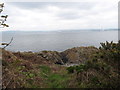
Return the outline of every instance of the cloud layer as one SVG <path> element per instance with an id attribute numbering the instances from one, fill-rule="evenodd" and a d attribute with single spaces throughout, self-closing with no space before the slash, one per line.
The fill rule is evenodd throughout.
<path id="1" fill-rule="evenodd" d="M 36 2 L 8 2 L 10 3 L 5 3 L 5 6 L 3 14 L 8 14 L 9 16 L 6 23 L 10 26 L 7 30 L 39 30 L 43 31 L 48 30 L 46 31 L 54 30 L 79 29 L 91 29 L 110 28 L 117 28 L 118 24 L 118 14 L 117 9 L 118 7 L 117 2 Z M 6 30 L 6 28 L 2 29 L 5 30 Z"/>

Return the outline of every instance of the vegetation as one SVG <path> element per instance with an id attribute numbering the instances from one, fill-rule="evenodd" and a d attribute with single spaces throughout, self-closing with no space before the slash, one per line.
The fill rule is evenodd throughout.
<path id="1" fill-rule="evenodd" d="M 0 27 L 9 27 L 9 25 L 5 24 L 5 22 L 7 19 L 8 15 L 1 15 L 2 12 L 4 7 L 4 3 L 0 3 L 0 18 L 1 16 L 0 21 Z"/>
<path id="2" fill-rule="evenodd" d="M 0 3 L 0 28 L 8 27 L 10 26 L 5 23 L 7 21 L 8 15 L 2 15 L 1 13 L 3 12 L 4 4 L 5 3 Z M 3 49 L 4 49 L 11 44 L 11 43 L 13 39 L 13 37 L 12 37 L 10 42 L 8 43 L 2 43 L 0 44 L 4 46 Z"/>
<path id="3" fill-rule="evenodd" d="M 67 68 L 69 74 L 70 73 L 76 73 L 77 76 L 76 77 L 77 82 L 79 83 L 79 87 L 83 87 L 88 88 L 94 87 L 98 88 L 99 86 L 99 88 L 103 87 L 110 88 L 108 87 L 113 88 L 118 88 L 120 83 L 120 79 L 119 76 L 120 78 L 119 72 L 120 68 L 119 67 L 120 63 L 119 59 L 120 61 L 120 41 L 117 43 L 110 42 L 102 43 L 101 44 L 101 48 L 100 46 L 99 52 L 98 52 L 92 56 L 91 60 L 87 60 L 85 63 L 78 66 L 72 66 Z"/>
<path id="4" fill-rule="evenodd" d="M 59 53 L 55 53 L 47 51 L 42 53 L 24 52 L 12 52 L 2 49 L 3 53 L 2 63 L 3 67 L 3 83 L 2 85 L 4 89 L 7 88 L 119 88 L 120 80 L 119 69 L 120 49 L 120 41 L 117 43 L 110 42 L 102 43 L 101 42 L 101 46 L 98 50 L 92 47 L 87 48 L 83 47 L 78 48 L 70 49 L 66 51 L 61 54 Z M 78 56 L 82 57 L 80 59 L 83 57 L 84 62 L 81 62 L 81 64 L 76 66 L 65 67 L 64 65 L 56 64 L 53 62 L 59 58 L 66 59 L 66 64 L 70 60 L 68 56 L 68 53 L 70 56 L 71 52 L 76 54 L 77 53 L 76 57 Z M 87 53 L 87 49 L 90 50 L 88 56 L 82 53 L 82 51 Z M 52 54 L 54 54 L 54 58 L 52 58 Z M 90 53 L 93 51 L 95 53 Z M 53 59 L 55 60 L 51 60 L 51 58 Z M 69 57 L 72 58 L 73 60 L 73 57 Z"/>

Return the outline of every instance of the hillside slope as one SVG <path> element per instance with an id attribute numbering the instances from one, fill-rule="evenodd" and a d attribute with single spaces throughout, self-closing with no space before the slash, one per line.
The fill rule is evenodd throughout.
<path id="1" fill-rule="evenodd" d="M 7 88 L 104 88 L 102 87 L 111 88 L 115 88 L 119 87 L 120 82 L 119 77 L 119 70 L 118 65 L 119 67 L 120 51 L 120 42 L 116 44 L 117 43 L 110 43 L 106 42 L 101 44 L 103 46 L 99 49 L 94 47 L 77 47 L 63 51 L 63 52 L 52 51 L 48 51 L 34 52 L 36 53 L 30 52 L 12 52 L 2 49 L 2 68 L 3 70 L 2 75 L 3 73 L 2 81 L 3 81 L 2 85 L 4 89 Z M 79 64 L 76 66 L 66 67 L 65 64 Z"/>

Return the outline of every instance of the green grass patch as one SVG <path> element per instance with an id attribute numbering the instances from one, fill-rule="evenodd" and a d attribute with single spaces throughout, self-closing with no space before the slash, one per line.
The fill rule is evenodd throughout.
<path id="1" fill-rule="evenodd" d="M 67 87 L 68 76 L 66 75 L 55 74 L 51 74 L 48 78 L 49 84 L 48 84 L 50 88 L 63 88 Z"/>
<path id="2" fill-rule="evenodd" d="M 51 72 L 51 68 L 47 66 L 43 65 L 38 67 L 40 68 L 40 76 L 42 76 L 44 78 L 48 77 L 48 76 Z"/>
<path id="3" fill-rule="evenodd" d="M 64 72 L 59 71 L 61 70 L 57 71 L 62 73 L 60 73 L 59 74 L 57 73 L 53 73 L 51 68 L 48 66 L 39 66 L 40 70 L 40 76 L 45 79 L 44 82 L 45 85 L 49 88 L 63 88 L 67 87 L 68 81 L 70 77 L 69 76 L 66 72 L 62 71 Z"/>

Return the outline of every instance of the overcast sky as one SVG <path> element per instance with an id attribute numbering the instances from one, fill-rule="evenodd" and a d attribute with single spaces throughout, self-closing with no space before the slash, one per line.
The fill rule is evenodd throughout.
<path id="1" fill-rule="evenodd" d="M 118 26 L 118 2 L 113 0 L 107 0 L 107 2 L 9 2 L 5 3 L 5 6 L 3 14 L 5 14 L 9 15 L 9 16 L 6 23 L 11 27 L 2 29 L 5 30 L 38 30 L 42 31 L 59 30 L 69 30 L 74 29 L 72 30 L 79 29 L 98 29 L 102 28 L 104 29 L 113 28 L 117 28 Z"/>

